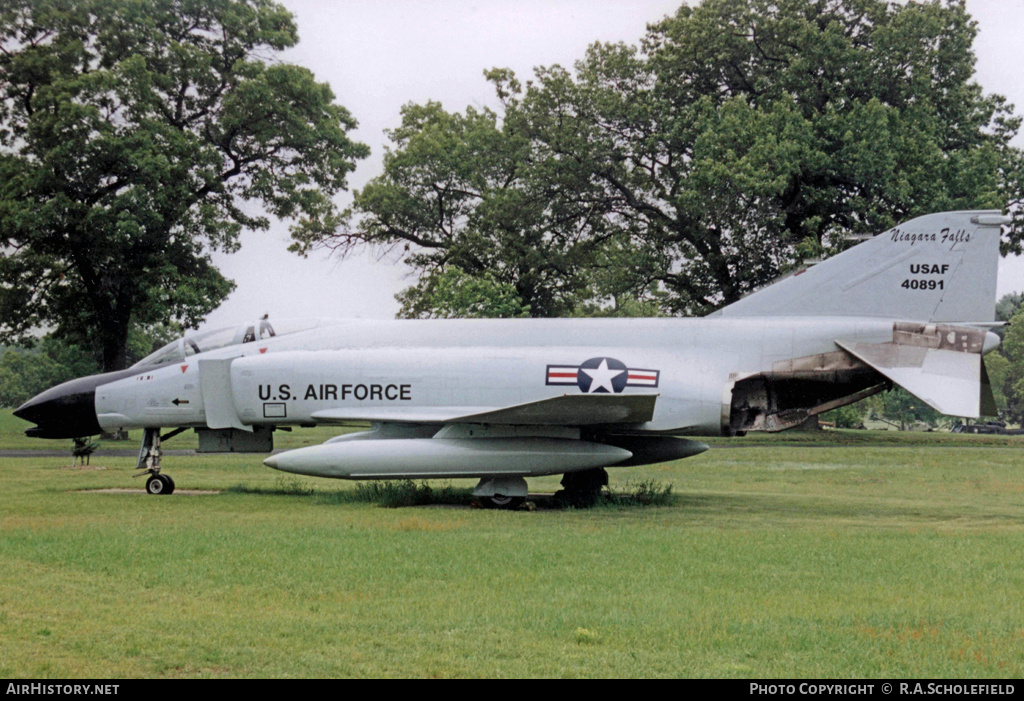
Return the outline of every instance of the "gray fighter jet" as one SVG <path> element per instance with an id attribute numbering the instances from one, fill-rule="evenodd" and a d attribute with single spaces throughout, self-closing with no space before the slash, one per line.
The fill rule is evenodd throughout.
<path id="1" fill-rule="evenodd" d="M 606 467 L 650 464 L 696 455 L 707 447 L 691 437 L 789 429 L 818 414 L 899 384 L 942 413 L 967 418 L 995 412 L 982 355 L 999 345 L 993 322 L 1000 232 L 1007 219 L 997 211 L 963 211 L 926 215 L 887 231 L 701 319 L 558 319 L 311 322 L 290 327 L 265 320 L 177 340 L 127 370 L 77 379 L 45 391 L 16 410 L 15 415 L 37 424 L 26 433 L 43 438 L 69 438 L 127 429 L 144 429 L 138 467 L 150 474 L 146 488 L 152 493 L 171 493 L 174 481 L 160 471 L 161 440 L 191 428 L 199 432 L 200 450 L 272 451 L 272 430 L 290 425 L 369 424 L 369 430 L 341 435 L 320 445 L 274 454 L 263 462 L 274 469 L 300 474 L 349 479 L 479 478 L 475 496 L 492 505 L 516 505 L 527 495 L 526 477 L 561 473 L 568 498 L 587 498 L 607 483 Z"/>

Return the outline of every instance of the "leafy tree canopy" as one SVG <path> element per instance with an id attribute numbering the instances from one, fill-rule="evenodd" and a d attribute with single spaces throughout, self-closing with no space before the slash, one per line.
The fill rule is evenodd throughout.
<path id="1" fill-rule="evenodd" d="M 1010 321 L 1008 326 L 1003 329 L 1003 341 L 997 352 L 987 355 L 985 361 L 997 400 L 997 404 L 1003 409 L 1004 416 L 1012 422 L 1024 426 L 1024 308 L 1018 307 Z"/>
<path id="2" fill-rule="evenodd" d="M 1024 294 L 1020 293 L 1007 293 L 996 302 L 996 320 L 1009 322 L 1024 304 Z"/>
<path id="3" fill-rule="evenodd" d="M 211 265 L 210 250 L 234 251 L 242 228 L 267 229 L 267 214 L 293 221 L 292 233 L 305 237 L 327 236 L 339 221 L 331 196 L 346 186 L 346 176 L 369 149 L 347 138 L 356 121 L 306 68 L 264 60 L 298 42 L 292 15 L 272 0 L 0 0 L 0 336 L 10 342 L 45 324 L 68 338 L 97 338 L 106 370 L 124 366 L 130 328 L 175 322 L 194 327 L 234 286 Z"/>
<path id="4" fill-rule="evenodd" d="M 882 415 L 891 421 L 898 423 L 901 430 L 905 430 L 915 422 L 920 422 L 935 425 L 943 416 L 920 399 L 900 387 L 894 388 L 882 394 Z"/>
<path id="5" fill-rule="evenodd" d="M 397 296 L 403 305 L 398 315 L 403 318 L 511 318 L 528 316 L 529 309 L 521 304 L 514 288 L 497 282 L 490 276 L 472 277 L 456 267 L 434 272 L 422 286 L 412 288 Z"/>
<path id="6" fill-rule="evenodd" d="M 335 235 L 304 237 L 302 246 L 329 245 L 346 252 L 363 243 L 398 250 L 422 274 L 420 289 L 436 271 L 453 267 L 512 286 L 532 315 L 547 316 L 613 307 L 612 300 L 630 297 L 669 313 L 701 314 L 733 301 L 798 263 L 801 256 L 839 251 L 850 234 L 877 233 L 914 216 L 950 208 L 1003 208 L 1020 198 L 1024 158 L 1010 143 L 1021 123 L 1001 96 L 985 94 L 973 77 L 976 28 L 960 0 L 890 3 L 880 0 L 707 0 L 652 25 L 639 45 L 593 44 L 571 71 L 559 66 L 540 67 L 525 86 L 507 69 L 487 72 L 503 105 L 502 113 L 473 109 L 451 114 L 435 103 L 406 106 L 382 174 L 356 196 L 352 220 Z M 1005 242 L 1005 249 L 1020 251 L 1024 222 L 1017 221 Z"/>

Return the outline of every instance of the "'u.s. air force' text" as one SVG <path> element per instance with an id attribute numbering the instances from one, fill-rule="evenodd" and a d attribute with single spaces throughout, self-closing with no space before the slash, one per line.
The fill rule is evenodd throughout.
<path id="1" fill-rule="evenodd" d="M 358 401 L 370 400 L 385 401 L 408 401 L 412 399 L 412 384 L 308 384 L 302 393 L 294 392 L 289 384 L 275 386 L 261 383 L 258 387 L 260 401 L 282 401 L 297 399 L 317 401 L 354 399 Z"/>

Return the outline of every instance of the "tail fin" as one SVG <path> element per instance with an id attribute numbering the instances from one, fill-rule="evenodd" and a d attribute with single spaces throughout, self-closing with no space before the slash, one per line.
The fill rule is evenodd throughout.
<path id="1" fill-rule="evenodd" d="M 756 292 L 716 312 L 715 316 L 736 317 L 776 316 L 857 316 L 946 323 L 985 322 L 994 320 L 997 271 L 1001 225 L 1009 221 L 999 211 L 990 210 L 936 213 L 913 219 L 825 261 Z"/>

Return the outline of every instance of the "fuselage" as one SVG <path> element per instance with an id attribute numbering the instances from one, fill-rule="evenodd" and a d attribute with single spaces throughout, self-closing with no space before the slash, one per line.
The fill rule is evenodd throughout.
<path id="1" fill-rule="evenodd" d="M 322 419 L 322 412 L 350 409 L 395 411 L 397 416 L 432 407 L 494 408 L 527 403 L 568 394 L 591 393 L 658 394 L 653 420 L 630 427 L 631 432 L 680 432 L 693 435 L 718 435 L 727 431 L 732 389 L 737 379 L 770 372 L 789 361 L 837 352 L 836 339 L 872 343 L 892 338 L 893 320 L 794 317 L 738 319 L 577 319 L 350 321 L 326 328 L 226 347 L 156 368 L 145 369 L 96 387 L 95 410 L 99 427 L 106 431 L 165 426 L 210 427 L 212 411 L 234 412 L 239 428 L 266 425 L 313 424 Z"/>

